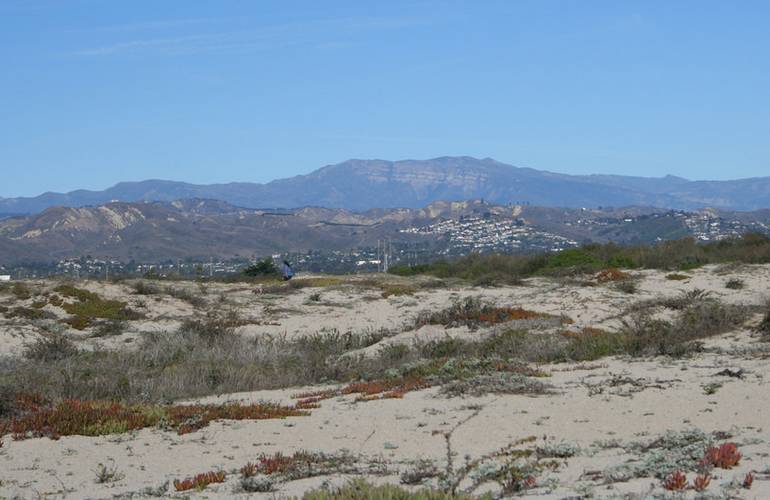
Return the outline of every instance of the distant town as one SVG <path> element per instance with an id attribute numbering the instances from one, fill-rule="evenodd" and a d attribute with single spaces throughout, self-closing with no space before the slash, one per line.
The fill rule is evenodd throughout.
<path id="1" fill-rule="evenodd" d="M 298 273 L 362 273 L 386 271 L 389 266 L 412 265 L 477 253 L 505 253 L 556 252 L 590 242 L 593 238 L 577 238 L 568 234 L 608 235 L 617 237 L 623 243 L 650 242 L 689 236 L 703 242 L 717 241 L 750 232 L 770 233 L 770 225 L 763 221 L 725 217 L 707 210 L 692 212 L 674 210 L 618 217 L 598 216 L 586 209 L 585 216 L 558 221 L 559 235 L 555 229 L 545 230 L 518 218 L 501 218 L 488 214 L 443 220 L 429 225 L 401 228 L 392 239 L 381 241 L 379 245 L 346 250 L 290 252 L 225 259 L 215 256 L 205 260 L 183 259 L 148 262 L 123 261 L 88 255 L 51 262 L 10 266 L 0 265 L 0 280 L 61 276 L 77 278 L 148 277 L 210 278 L 231 276 L 239 273 L 249 264 L 266 257 L 289 261 Z M 423 243 L 406 242 L 399 239 L 398 235 L 424 236 Z M 669 238 L 653 235 L 657 232 L 663 234 L 667 225 L 675 228 Z"/>

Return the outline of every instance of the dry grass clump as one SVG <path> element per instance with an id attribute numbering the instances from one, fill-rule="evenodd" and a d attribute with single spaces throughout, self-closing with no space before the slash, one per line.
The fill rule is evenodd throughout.
<path id="1" fill-rule="evenodd" d="M 4 283 L 0 290 L 0 291 L 5 292 L 10 292 L 16 299 L 21 301 L 30 299 L 33 295 L 32 291 L 25 283 L 19 282 L 15 282 L 11 285 Z"/>
<path id="2" fill-rule="evenodd" d="M 288 475 L 293 471 L 303 468 L 307 468 L 314 464 L 319 463 L 324 461 L 324 456 L 302 451 L 298 451 L 291 455 L 285 455 L 278 451 L 272 455 L 261 454 L 258 458 L 256 464 L 247 464 L 249 475 L 255 475 L 259 473 L 267 475 L 274 475 L 279 474 Z M 243 467 L 242 472 L 247 468 Z"/>
<path id="3" fill-rule="evenodd" d="M 185 319 L 180 326 L 179 331 L 185 334 L 196 338 L 209 345 L 237 342 L 235 329 L 249 323 L 242 320 L 238 315 L 233 312 L 226 313 L 210 312 L 203 317 L 189 318 Z"/>
<path id="4" fill-rule="evenodd" d="M 262 293 L 279 295 L 288 294 L 306 288 L 328 288 L 343 285 L 347 283 L 354 284 L 353 282 L 349 282 L 341 278 L 333 277 L 317 277 L 313 278 L 295 278 L 289 281 L 281 281 L 276 279 L 260 280 L 253 281 L 260 284 Z"/>
<path id="5" fill-rule="evenodd" d="M 770 303 L 767 307 L 768 310 L 763 317 L 760 323 L 757 327 L 757 331 L 761 334 L 762 340 L 766 341 L 770 341 Z"/>
<path id="6" fill-rule="evenodd" d="M 418 291 L 415 287 L 407 285 L 391 284 L 386 284 L 382 286 L 382 297 L 387 298 L 393 296 L 409 296 L 413 295 Z"/>
<path id="7" fill-rule="evenodd" d="M 688 291 L 682 290 L 678 296 L 665 298 L 653 301 L 648 305 L 653 307 L 657 305 L 676 310 L 683 310 L 693 306 L 694 305 L 704 303 L 712 300 L 711 293 L 702 289 L 696 288 Z"/>
<path id="8" fill-rule="evenodd" d="M 743 324 L 747 316 L 745 307 L 725 304 L 710 298 L 697 301 L 684 307 L 673 322 L 654 319 L 643 313 L 634 313 L 630 319 L 625 321 L 621 333 L 625 340 L 625 352 L 634 355 L 665 355 L 680 356 L 700 348 L 699 340 L 726 332 Z"/>
<path id="9" fill-rule="evenodd" d="M 223 471 L 212 471 L 204 473 L 198 474 L 190 478 L 182 480 L 174 480 L 173 484 L 176 491 L 202 490 L 210 484 L 219 483 L 223 483 L 226 479 L 226 473 Z"/>
<path id="10" fill-rule="evenodd" d="M 108 337 L 121 335 L 127 328 L 127 324 L 125 321 L 115 320 L 107 320 L 97 324 L 92 336 L 97 338 L 102 337 Z"/>
<path id="11" fill-rule="evenodd" d="M 216 405 L 177 405 L 167 406 L 145 405 L 126 405 L 114 402 L 70 400 L 65 400 L 55 403 L 49 402 L 39 396 L 22 396 L 17 396 L 12 417 L 0 421 L 0 435 L 12 434 L 15 440 L 33 437 L 46 437 L 57 439 L 61 436 L 77 435 L 92 436 L 123 433 L 148 427 L 162 426 L 174 429 L 180 434 L 193 432 L 208 425 L 216 419 L 237 420 L 255 420 L 281 418 L 292 416 L 307 416 L 307 411 L 265 402 L 249 405 L 232 404 Z"/>
<path id="12" fill-rule="evenodd" d="M 130 402 L 158 402 L 232 392 L 271 389 L 331 382 L 347 382 L 364 379 L 382 378 L 387 371 L 417 357 L 411 354 L 410 359 L 382 357 L 366 358 L 348 353 L 376 343 L 394 333 L 386 330 L 368 330 L 360 333 L 329 331 L 288 339 L 283 336 L 248 338 L 235 334 L 233 327 L 239 320 L 211 316 L 184 325 L 176 332 L 146 333 L 131 350 L 99 350 L 90 352 L 59 348 L 47 338 L 40 341 L 46 345 L 33 346 L 46 354 L 10 359 L 0 366 L 0 384 L 14 387 L 17 392 L 39 392 L 52 399 L 115 400 Z"/>
<path id="13" fill-rule="evenodd" d="M 343 486 L 335 489 L 323 488 L 311 490 L 305 493 L 303 497 L 304 500 L 362 500 L 366 499 L 377 500 L 471 500 L 472 498 L 491 499 L 490 493 L 480 497 L 469 495 L 447 493 L 439 490 L 424 489 L 416 491 L 411 491 L 395 485 L 385 485 L 375 486 L 362 479 L 356 479 Z"/>
<path id="14" fill-rule="evenodd" d="M 27 345 L 24 354 L 27 359 L 45 363 L 63 360 L 76 355 L 80 352 L 71 340 L 65 337 L 61 332 L 55 331 L 45 332 L 34 342 Z"/>
<path id="15" fill-rule="evenodd" d="M 99 463 L 95 471 L 95 482 L 99 484 L 103 484 L 108 483 L 119 481 L 125 477 L 124 473 L 119 472 L 116 466 L 113 464 L 109 466 L 101 463 Z"/>
<path id="16" fill-rule="evenodd" d="M 183 287 L 165 286 L 143 280 L 133 282 L 130 286 L 137 295 L 167 295 L 189 303 L 195 307 L 200 308 L 206 306 L 206 300 L 201 296 Z"/>
<path id="17" fill-rule="evenodd" d="M 686 280 L 691 278 L 691 276 L 679 273 L 671 273 L 667 275 L 664 277 L 668 280 L 675 281 L 681 281 Z"/>
<path id="18" fill-rule="evenodd" d="M 449 327 L 467 326 L 473 330 L 483 325 L 493 325 L 516 320 L 542 318 L 548 316 L 544 314 L 513 307 L 497 307 L 491 304 L 484 302 L 479 298 L 469 297 L 464 300 L 457 300 L 449 307 L 443 310 L 434 312 L 428 311 L 421 313 L 415 321 L 415 327 L 420 327 L 428 324 Z"/>

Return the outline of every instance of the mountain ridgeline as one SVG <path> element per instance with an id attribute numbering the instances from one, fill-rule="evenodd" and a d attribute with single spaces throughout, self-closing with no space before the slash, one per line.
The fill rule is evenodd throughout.
<path id="1" fill-rule="evenodd" d="M 522 205 L 496 205 L 480 200 L 436 202 L 419 209 L 375 209 L 359 212 L 336 208 L 256 209 L 237 207 L 218 200 L 188 199 L 169 202 L 116 202 L 90 207 L 51 207 L 38 214 L 0 219 L 0 264 L 11 265 L 57 261 L 89 255 L 122 261 L 157 262 L 180 259 L 207 260 L 212 256 L 220 258 L 241 258 L 285 252 L 344 252 L 377 246 L 379 241 L 390 241 L 395 249 L 408 253 L 420 252 L 427 257 L 438 255 L 462 255 L 472 252 L 514 252 L 555 250 L 572 247 L 585 241 L 631 243 L 644 243 L 690 236 L 706 241 L 739 235 L 751 231 L 770 233 L 770 211 L 728 212 L 713 209 L 689 212 L 638 207 L 593 209 L 571 209 Z"/>
<path id="2" fill-rule="evenodd" d="M 606 175 L 569 175 L 512 166 L 492 160 L 467 157 L 442 157 L 429 160 L 386 161 L 382 160 L 351 160 L 319 169 L 311 173 L 261 184 L 244 182 L 205 185 L 159 180 L 120 183 L 103 191 L 78 190 L 67 193 L 46 193 L 32 198 L 0 198 L 0 214 L 35 214 L 53 206 L 75 207 L 94 206 L 116 201 L 128 202 L 151 201 L 169 202 L 181 199 L 201 199 L 222 200 L 243 208 L 292 208 L 313 206 L 361 211 L 377 208 L 419 208 L 440 200 L 482 199 L 495 204 L 523 204 L 570 208 L 608 206 L 644 206 L 679 209 L 696 209 L 707 207 L 729 210 L 753 210 L 770 207 L 770 177 L 724 181 L 693 181 L 671 176 L 652 178 Z"/>

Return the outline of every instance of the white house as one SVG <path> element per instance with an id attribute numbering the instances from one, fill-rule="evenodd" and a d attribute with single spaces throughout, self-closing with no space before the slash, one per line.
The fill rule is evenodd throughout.
<path id="1" fill-rule="evenodd" d="M 0 282 L 5 281 L 9 281 L 11 280 L 11 276 L 9 275 L 0 275 Z"/>

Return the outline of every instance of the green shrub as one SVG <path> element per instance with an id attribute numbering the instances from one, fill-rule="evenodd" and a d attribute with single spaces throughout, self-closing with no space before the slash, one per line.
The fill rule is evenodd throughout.
<path id="1" fill-rule="evenodd" d="M 429 274 L 442 278 L 461 278 L 476 283 L 490 284 L 499 283 L 517 284 L 523 278 L 539 274 L 561 274 L 567 272 L 592 272 L 604 268 L 612 267 L 681 270 L 695 269 L 707 264 L 735 262 L 751 264 L 770 263 L 770 238 L 764 234 L 748 233 L 741 237 L 702 244 L 691 238 L 661 242 L 653 245 L 635 246 L 622 246 L 612 243 L 602 245 L 592 244 L 559 252 L 535 255 L 484 255 L 474 254 L 449 261 L 442 260 L 429 264 L 423 264 L 410 267 L 393 267 L 390 272 L 401 275 Z"/>
<path id="2" fill-rule="evenodd" d="M 103 319 L 115 321 L 122 321 L 138 319 L 143 316 L 139 313 L 128 308 L 126 303 L 122 301 L 102 299 L 98 294 L 68 285 L 61 285 L 54 290 L 64 296 L 77 299 L 73 302 L 63 303 L 59 306 L 72 316 L 63 322 L 78 330 L 82 330 L 92 325 L 95 319 Z"/>
<path id="3" fill-rule="evenodd" d="M 590 254 L 586 249 L 567 249 L 557 253 L 549 257 L 546 266 L 548 268 L 569 268 L 574 267 L 589 268 L 598 267 L 601 263 L 596 257 Z"/>

